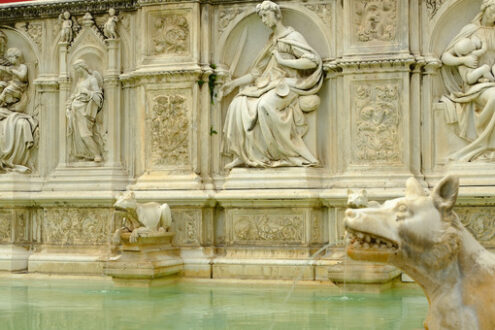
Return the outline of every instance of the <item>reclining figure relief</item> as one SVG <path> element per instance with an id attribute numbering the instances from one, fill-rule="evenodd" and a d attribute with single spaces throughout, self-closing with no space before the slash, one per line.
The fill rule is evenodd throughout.
<path id="1" fill-rule="evenodd" d="M 378 208 L 347 209 L 345 223 L 349 241 L 347 252 L 352 259 L 388 263 L 401 269 L 409 275 L 423 288 L 429 303 L 429 312 L 424 325 L 426 329 L 484 330 L 495 329 L 495 256 L 482 247 L 461 223 L 453 208 L 457 198 L 459 185 L 458 178 L 448 175 L 436 186 L 430 196 L 426 195 L 421 185 L 414 178 L 408 179 L 405 197 L 387 201 Z"/>
<path id="2" fill-rule="evenodd" d="M 155 202 L 143 203 L 137 203 L 133 192 L 126 192 L 120 196 L 114 204 L 114 206 L 117 210 L 125 212 L 124 226 L 116 230 L 113 236 L 113 241 L 118 244 L 120 241 L 121 233 L 127 232 L 131 233 L 129 240 L 130 243 L 136 243 L 139 237 L 158 236 L 166 232 L 170 228 L 172 220 L 171 211 L 167 203 L 161 204 Z"/>

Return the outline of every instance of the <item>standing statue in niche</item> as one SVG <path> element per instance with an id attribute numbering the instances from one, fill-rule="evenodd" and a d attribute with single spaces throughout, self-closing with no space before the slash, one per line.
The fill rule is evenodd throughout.
<path id="1" fill-rule="evenodd" d="M 114 8 L 110 8 L 109 11 L 109 17 L 107 21 L 105 22 L 103 31 L 106 38 L 113 39 L 117 39 L 118 35 L 116 26 L 119 19 L 116 15 L 115 10 Z"/>
<path id="2" fill-rule="evenodd" d="M 37 125 L 36 120 L 24 112 L 28 102 L 28 96 L 26 92 L 28 85 L 28 68 L 24 63 L 23 54 L 18 48 L 9 48 L 6 53 L 4 59 L 4 52 L 7 42 L 7 38 L 5 34 L 0 31 L 0 136 L 0 172 L 5 172 L 10 171 L 22 173 L 27 173 L 31 170 L 28 166 L 30 152 L 34 145 L 34 139 L 33 135 Z"/>
<path id="3" fill-rule="evenodd" d="M 318 109 L 320 99 L 316 94 L 319 90 L 323 80 L 322 61 L 316 51 L 310 47 L 302 35 L 293 29 L 282 24 L 280 7 L 270 0 L 257 5 L 256 10 L 263 23 L 273 31 L 266 46 L 259 55 L 248 74 L 223 84 L 221 92 L 225 95 L 231 93 L 235 88 L 240 87 L 239 91 L 228 108 L 224 129 L 224 153 L 233 156 L 233 160 L 224 167 L 230 169 L 243 166 L 249 167 L 318 166 L 318 161 L 304 143 L 303 137 L 307 131 L 304 114 Z"/>
<path id="4" fill-rule="evenodd" d="M 74 71 L 79 78 L 74 91 L 67 103 L 68 132 L 70 149 L 70 155 L 76 159 L 99 162 L 103 160 L 100 149 L 99 136 L 95 129 L 96 116 L 101 109 L 103 104 L 103 83 L 101 75 L 96 71 L 91 71 L 84 60 L 77 60 L 73 65 Z"/>
<path id="5" fill-rule="evenodd" d="M 73 37 L 73 25 L 74 25 L 70 12 L 66 11 L 65 11 L 59 15 L 59 22 L 62 24 L 60 41 L 63 42 L 69 43 L 72 41 Z"/>
<path id="6" fill-rule="evenodd" d="M 470 24 L 466 25 L 456 37 L 449 44 L 442 56 L 442 60 L 445 65 L 442 69 L 442 73 L 449 95 L 444 96 L 442 100 L 447 106 L 446 118 L 449 124 L 456 124 L 457 134 L 468 142 L 466 146 L 451 155 L 450 160 L 471 161 L 478 159 L 489 160 L 495 160 L 495 80 L 494 76 L 495 52 L 495 0 L 483 0 L 480 12 Z"/>

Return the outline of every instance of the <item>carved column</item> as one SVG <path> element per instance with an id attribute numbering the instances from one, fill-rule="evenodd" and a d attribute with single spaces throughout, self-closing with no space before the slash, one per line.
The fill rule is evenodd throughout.
<path id="1" fill-rule="evenodd" d="M 67 163 L 66 132 L 66 102 L 70 93 L 70 86 L 68 64 L 68 42 L 59 42 L 58 46 L 59 50 L 59 120 L 59 125 L 58 129 L 59 133 L 59 166 L 63 166 Z"/>
<path id="2" fill-rule="evenodd" d="M 106 128 L 108 132 L 108 139 L 107 144 L 108 152 L 106 162 L 107 165 L 113 167 L 120 167 L 121 161 L 121 134 L 120 125 L 121 121 L 120 96 L 120 80 L 119 78 L 121 62 L 121 58 L 120 39 L 106 39 L 107 53 L 107 60 L 108 66 L 104 73 L 104 91 L 107 104 L 107 110 L 105 114 L 108 120 L 105 120 Z"/>

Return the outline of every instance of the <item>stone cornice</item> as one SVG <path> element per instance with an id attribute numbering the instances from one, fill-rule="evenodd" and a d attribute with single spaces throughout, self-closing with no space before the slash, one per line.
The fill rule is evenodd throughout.
<path id="1" fill-rule="evenodd" d="M 5 24 L 13 21 L 44 18 L 49 17 L 57 17 L 63 10 L 69 10 L 72 15 L 82 15 L 88 12 L 95 14 L 101 14 L 107 12 L 111 7 L 119 11 L 126 11 L 135 9 L 139 7 L 139 0 L 108 0 L 104 1 L 96 0 L 64 0 L 62 1 L 39 1 L 5 4 L 0 6 L 0 21 Z"/>

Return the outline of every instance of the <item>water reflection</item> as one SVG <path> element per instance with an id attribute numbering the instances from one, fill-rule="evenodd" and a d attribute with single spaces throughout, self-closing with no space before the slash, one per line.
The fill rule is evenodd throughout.
<path id="1" fill-rule="evenodd" d="M 91 287 L 80 284 L 29 282 L 0 282 L 0 322 L 2 329 L 204 329 L 390 329 L 420 329 L 427 310 L 427 303 L 420 291 L 392 291 L 382 294 L 348 294 L 342 297 L 337 290 L 296 288 L 290 299 L 284 304 L 288 288 L 259 287 L 211 286 L 184 283 L 159 289 L 114 288 L 96 283 Z"/>

